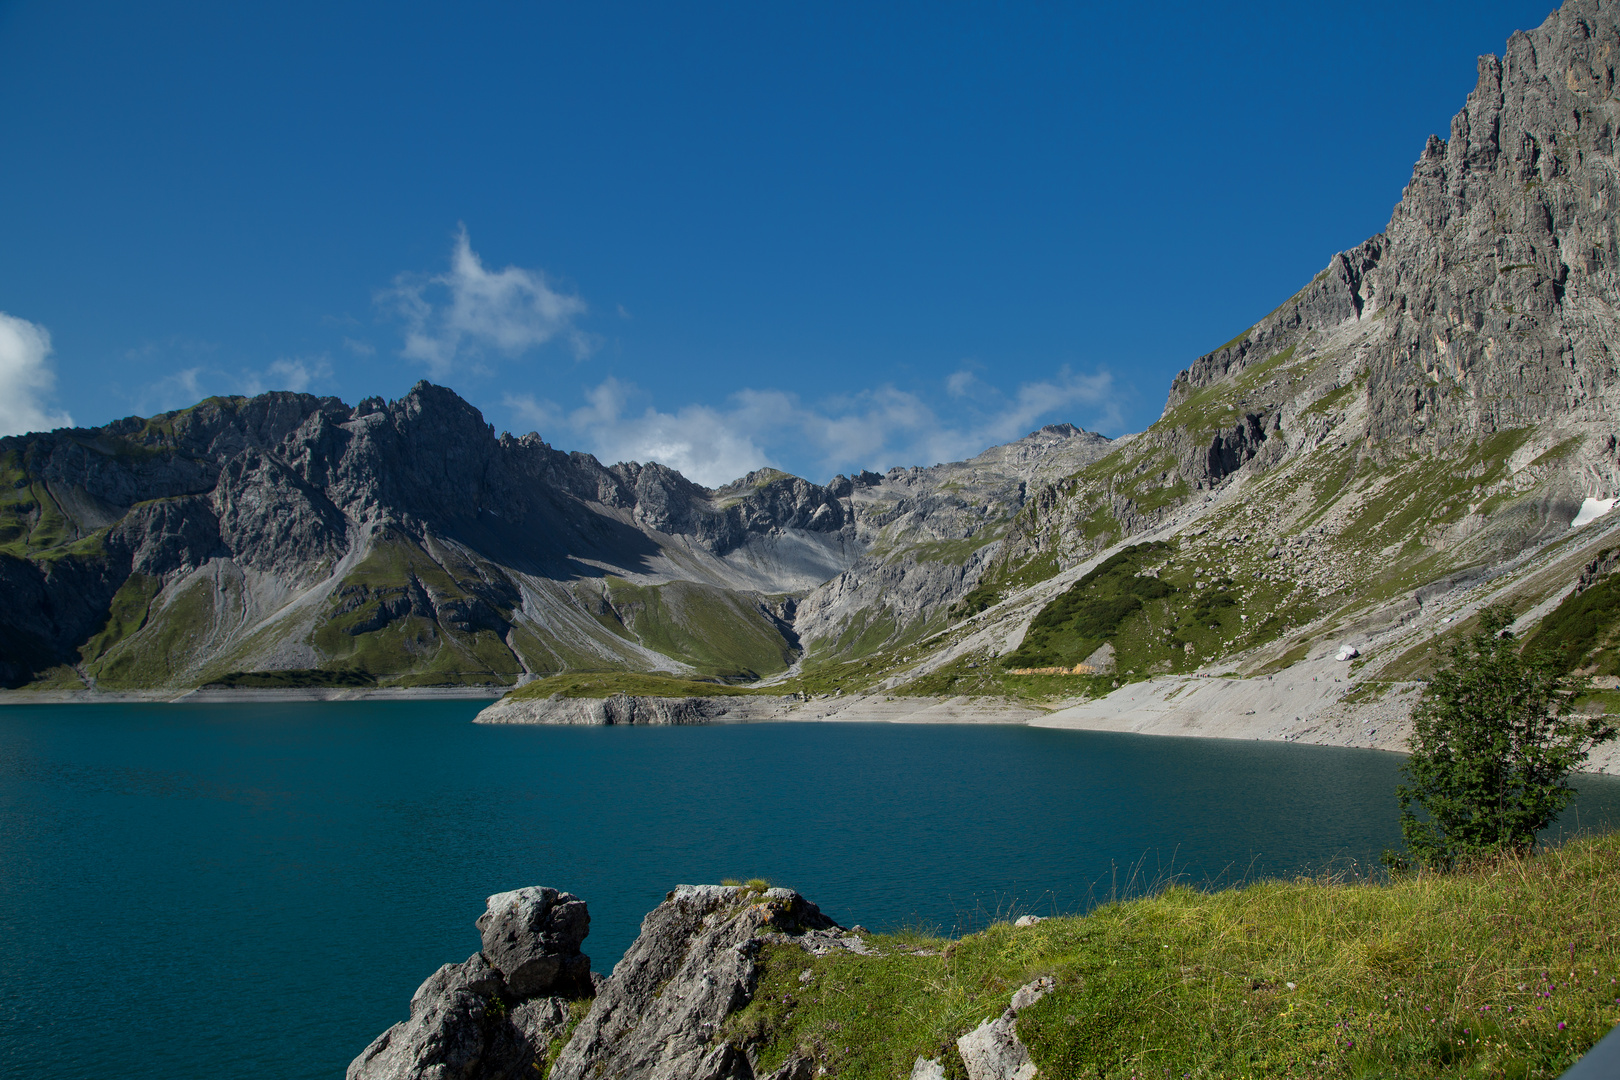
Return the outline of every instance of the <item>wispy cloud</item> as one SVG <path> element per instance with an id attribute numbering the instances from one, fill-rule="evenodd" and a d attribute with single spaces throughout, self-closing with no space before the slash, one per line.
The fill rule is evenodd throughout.
<path id="1" fill-rule="evenodd" d="M 399 275 L 392 288 L 377 295 L 379 303 L 391 308 L 406 324 L 401 356 L 426 364 L 431 377 L 442 379 L 463 366 L 474 365 L 491 350 L 512 357 L 557 339 L 567 342 L 578 357 L 592 351 L 592 338 L 574 324 L 589 309 L 581 297 L 555 289 L 542 271 L 511 266 L 498 271 L 487 270 L 472 247 L 464 225 L 457 235 L 448 272 L 425 278 L 413 275 Z"/>
<path id="2" fill-rule="evenodd" d="M 67 412 L 49 412 L 45 403 L 54 390 L 55 374 L 49 360 L 52 348 L 49 332 L 43 326 L 0 312 L 0 436 L 72 426 L 73 422 Z"/>
<path id="3" fill-rule="evenodd" d="M 314 382 L 330 380 L 333 374 L 330 362 L 323 356 L 302 358 L 285 358 L 274 361 L 263 371 L 246 371 L 238 379 L 238 392 L 250 395 L 256 395 L 271 390 L 283 390 L 304 393 Z"/>
<path id="4" fill-rule="evenodd" d="M 644 396 L 633 386 L 611 378 L 585 392 L 586 404 L 568 412 L 553 403 L 528 396 L 507 396 L 506 403 L 518 419 L 540 431 L 558 432 L 587 443 L 592 451 L 605 461 L 658 461 L 699 482 L 714 487 L 769 462 L 768 456 L 755 437 L 761 418 L 745 405 L 739 407 L 735 398 L 729 408 L 719 409 L 704 405 L 687 405 L 673 412 L 662 412 L 650 406 L 637 410 L 634 403 Z"/>
<path id="5" fill-rule="evenodd" d="M 174 371 L 143 386 L 134 399 L 138 412 L 145 415 L 185 408 L 195 404 L 205 397 L 204 386 L 207 373 L 204 367 L 199 365 Z"/>
<path id="6" fill-rule="evenodd" d="M 306 392 L 334 378 L 333 366 L 325 355 L 276 359 L 264 368 L 243 368 L 231 371 L 203 364 L 179 368 L 148 382 L 130 399 L 137 410 L 144 415 L 190 407 L 211 394 L 256 395 L 270 391 Z"/>
<path id="7" fill-rule="evenodd" d="M 575 439 L 606 461 L 659 461 L 708 486 L 717 486 L 767 464 L 830 476 L 833 472 L 958 460 L 1028 433 L 1044 421 L 1083 419 L 1092 427 L 1118 428 L 1119 416 L 1109 373 L 1078 375 L 1064 368 L 1049 379 L 1024 384 L 1008 395 L 981 381 L 965 403 L 954 374 L 940 387 L 953 407 L 945 416 L 924 395 L 886 385 L 807 406 L 796 394 L 775 390 L 743 390 L 729 396 L 722 406 L 688 405 L 669 412 L 655 408 L 635 386 L 612 378 L 586 391 L 584 404 L 571 410 L 532 396 L 507 396 L 505 403 L 515 418 L 563 444 Z"/>

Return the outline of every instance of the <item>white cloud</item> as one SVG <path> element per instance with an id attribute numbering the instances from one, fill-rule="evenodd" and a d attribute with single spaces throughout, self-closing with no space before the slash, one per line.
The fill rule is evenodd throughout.
<path id="1" fill-rule="evenodd" d="M 1021 385 L 1010 397 L 980 382 L 971 401 L 944 417 L 919 394 L 886 385 L 806 407 L 794 393 L 747 389 L 732 394 L 722 406 L 687 405 L 670 412 L 640 402 L 646 396 L 634 386 L 611 378 L 586 392 L 586 404 L 571 411 L 532 397 L 506 397 L 505 404 L 519 418 L 563 446 L 576 439 L 604 461 L 660 461 L 703 485 L 716 487 L 759 467 L 787 462 L 790 470 L 820 470 L 820 476 L 895 465 L 926 465 L 971 457 L 990 446 L 1022 437 L 1043 421 L 1067 419 L 1083 408 L 1093 426 L 1117 426 L 1118 417 L 1107 372 L 1078 377 L 1065 368 L 1050 379 Z M 954 376 L 944 382 L 945 395 L 959 401 Z"/>
<path id="2" fill-rule="evenodd" d="M 196 404 L 206 396 L 203 389 L 204 367 L 196 366 L 174 372 L 144 387 L 137 398 L 137 409 L 143 416 L 189 407 Z"/>
<path id="3" fill-rule="evenodd" d="M 72 426 L 73 422 L 69 414 L 47 412 L 44 402 L 54 388 L 55 374 L 48 361 L 52 348 L 49 333 L 44 327 L 0 312 L 0 436 Z"/>
<path id="4" fill-rule="evenodd" d="M 366 357 L 374 355 L 376 351 L 375 346 L 365 341 L 345 336 L 341 338 L 343 346 L 351 352 L 359 356 Z"/>
<path id="5" fill-rule="evenodd" d="M 280 358 L 263 369 L 241 369 L 234 373 L 203 365 L 182 368 L 145 385 L 132 400 L 142 416 L 191 407 L 211 394 L 238 394 L 248 396 L 279 390 L 305 392 L 318 383 L 332 380 L 333 370 L 326 356 Z"/>
<path id="6" fill-rule="evenodd" d="M 964 368 L 954 373 L 946 379 L 947 392 L 953 397 L 965 397 L 980 381 L 975 373 Z"/>
<path id="7" fill-rule="evenodd" d="M 329 380 L 333 374 L 331 366 L 324 356 L 308 358 L 285 358 L 276 360 L 263 372 L 251 371 L 245 372 L 239 383 L 239 392 L 251 396 L 270 390 L 283 390 L 304 393 L 313 382 Z"/>
<path id="8" fill-rule="evenodd" d="M 391 303 L 406 325 L 402 356 L 425 363 L 432 377 L 441 379 L 469 360 L 473 362 L 487 350 L 514 356 L 558 338 L 569 342 L 578 357 L 589 353 L 593 339 L 573 324 L 588 308 L 582 298 L 553 289 L 543 272 L 510 266 L 498 271 L 488 271 L 472 248 L 464 225 L 458 233 L 449 271 L 423 280 L 404 275 L 396 279 L 394 288 L 379 295 L 379 301 Z"/>
<path id="9" fill-rule="evenodd" d="M 506 403 L 520 418 L 544 432 L 561 430 L 586 441 L 597 456 L 605 461 L 657 461 L 706 486 L 719 486 L 770 461 L 753 434 L 763 425 L 757 411 L 738 405 L 736 395 L 731 409 L 717 409 L 704 405 L 687 405 L 670 414 L 648 406 L 637 412 L 631 401 L 641 396 L 635 387 L 610 378 L 585 393 L 586 404 L 570 412 L 531 397 L 506 397 Z"/>

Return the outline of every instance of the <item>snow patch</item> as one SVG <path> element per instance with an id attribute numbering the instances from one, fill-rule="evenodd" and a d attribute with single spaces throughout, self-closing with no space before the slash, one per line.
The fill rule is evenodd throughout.
<path id="1" fill-rule="evenodd" d="M 1605 515 L 1611 511 L 1619 500 L 1614 498 L 1604 499 L 1587 498 L 1583 502 L 1578 513 L 1571 523 L 1570 529 L 1578 528 Z"/>

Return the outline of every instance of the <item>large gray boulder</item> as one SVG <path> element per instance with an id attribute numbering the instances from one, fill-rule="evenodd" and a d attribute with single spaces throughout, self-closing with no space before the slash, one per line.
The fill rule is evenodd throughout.
<path id="1" fill-rule="evenodd" d="M 1001 1016 L 986 1021 L 973 1031 L 958 1039 L 957 1046 L 970 1080 L 1033 1080 L 1039 1074 L 1027 1048 L 1017 1036 L 1016 1021 L 1019 1012 L 1036 1002 L 1053 988 L 1054 982 L 1050 977 L 1037 980 L 1022 987 L 1015 993 L 1009 1006 Z"/>
<path id="2" fill-rule="evenodd" d="M 580 946 L 589 931 L 589 916 L 586 903 L 573 895 L 547 887 L 530 887 L 489 896 L 485 913 L 475 922 L 482 935 L 482 955 L 501 973 L 511 994 L 521 999 L 544 994 L 583 996 L 590 988 L 590 958 L 580 952 Z"/>
<path id="3" fill-rule="evenodd" d="M 837 925 L 797 892 L 781 888 L 759 892 L 739 886 L 681 886 L 643 920 L 641 933 L 604 985 L 550 1072 L 553 1080 L 752 1080 L 756 1076 L 746 1049 L 718 1037 L 724 1020 L 752 999 L 758 977 L 756 958 L 763 942 L 826 936 Z M 790 1062 L 780 1074 L 795 1077 L 806 1068 L 805 1062 Z"/>
<path id="4" fill-rule="evenodd" d="M 588 930 L 589 918 L 585 903 L 570 894 L 539 886 L 493 895 L 478 922 L 485 948 L 461 964 L 446 964 L 426 980 L 412 997 L 409 1018 L 384 1032 L 351 1063 L 345 1077 L 350 1080 L 533 1080 L 553 1040 L 564 1033 L 570 1016 L 570 1001 L 591 994 L 589 959 L 578 949 Z"/>

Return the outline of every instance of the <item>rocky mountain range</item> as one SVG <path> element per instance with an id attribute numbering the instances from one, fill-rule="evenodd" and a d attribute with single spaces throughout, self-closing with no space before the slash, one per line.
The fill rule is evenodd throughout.
<path id="1" fill-rule="evenodd" d="M 1106 450 L 1109 440 L 1060 424 L 963 463 L 837 478 L 826 487 L 767 469 L 711 491 L 656 463 L 604 466 L 588 454 L 557 452 L 536 436 L 496 435 L 477 411 L 450 391 L 422 382 L 400 401 L 343 402 L 289 392 L 212 400 L 174 414 L 0 440 L 0 579 L 10 599 L 0 626 L 0 672 L 8 684 L 124 689 L 189 686 L 276 672 L 283 683 L 417 685 L 510 684 L 525 677 L 577 670 L 628 669 L 744 681 L 782 672 L 812 654 L 886 645 L 971 587 L 982 552 L 1017 513 L 1028 487 L 1071 472 Z"/>
<path id="2" fill-rule="evenodd" d="M 1113 441 L 1059 424 L 964 462 L 838 478 L 823 486 L 767 469 L 711 491 L 658 464 L 613 464 L 495 431 L 451 391 L 422 383 L 397 402 L 344 403 L 295 393 L 211 400 L 176 414 L 0 440 L 0 674 L 9 686 L 116 689 L 288 683 L 503 686 L 572 673 L 616 671 L 807 690 L 1082 698 L 1147 678 L 1220 673 L 1261 677 L 1351 645 L 1358 680 L 1388 687 L 1412 678 L 1485 601 L 1514 603 L 1522 630 L 1575 651 L 1571 663 L 1620 681 L 1620 591 L 1608 588 L 1612 500 L 1620 493 L 1620 162 L 1616 156 L 1620 8 L 1598 0 L 1574 0 L 1479 63 L 1477 82 L 1445 138 L 1430 137 L 1385 231 L 1342 253 L 1274 311 L 1176 376 L 1161 419 L 1141 434 Z"/>

